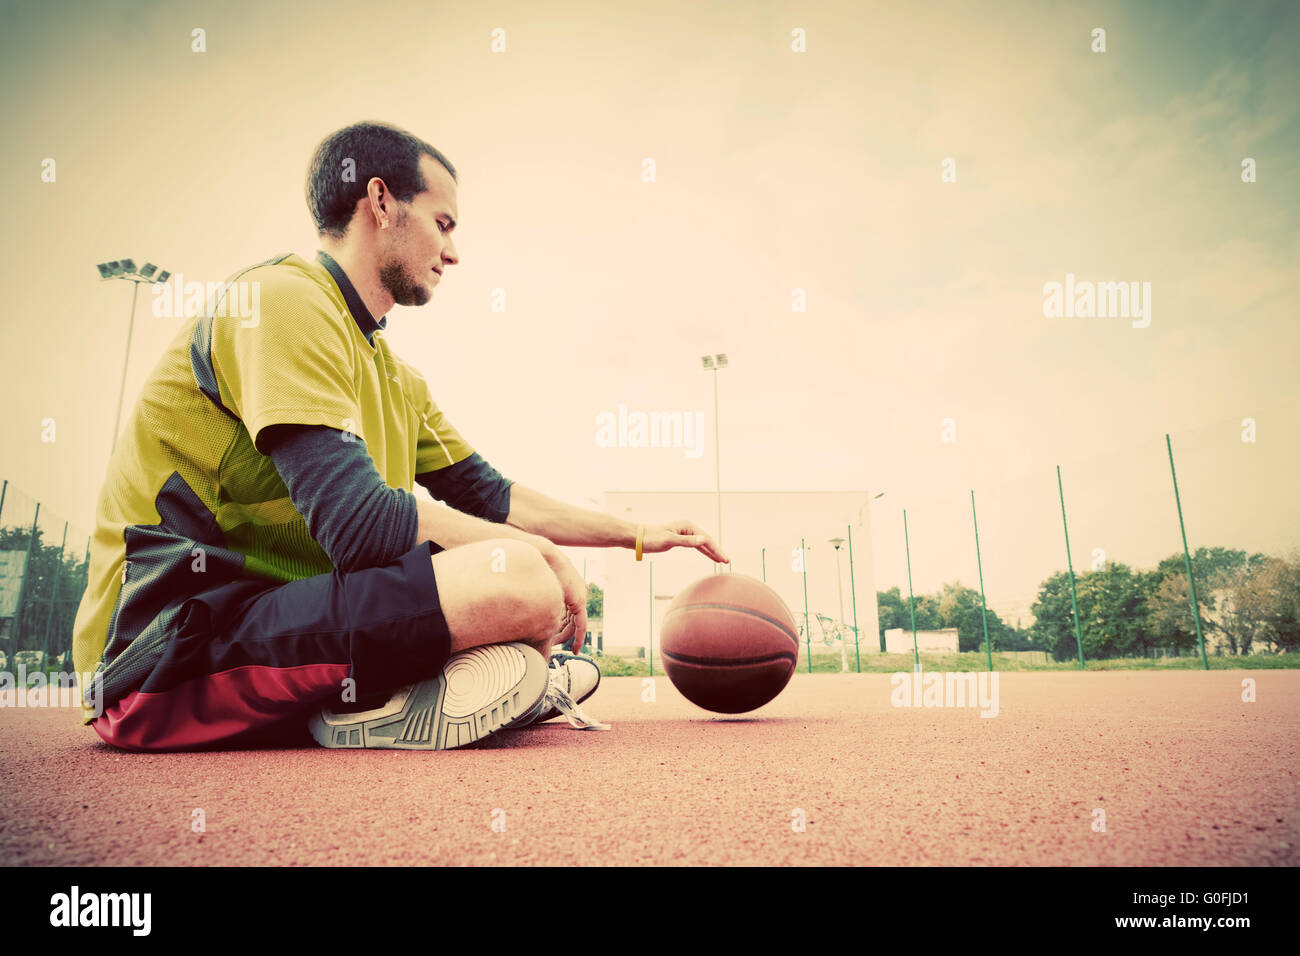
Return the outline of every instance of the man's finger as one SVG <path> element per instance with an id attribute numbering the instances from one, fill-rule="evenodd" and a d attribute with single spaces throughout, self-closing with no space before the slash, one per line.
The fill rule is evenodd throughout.
<path id="1" fill-rule="evenodd" d="M 573 652 L 577 653 L 585 640 L 586 620 L 586 606 L 584 602 L 575 604 L 568 609 L 572 619 L 572 644 Z"/>
<path id="2" fill-rule="evenodd" d="M 574 653 L 579 653 L 585 642 L 586 620 L 585 610 L 575 624 Z"/>
<path id="3" fill-rule="evenodd" d="M 711 557 L 717 556 L 718 552 L 717 546 L 713 539 L 706 533 L 701 532 L 694 535 L 691 540 L 692 545 Z"/>

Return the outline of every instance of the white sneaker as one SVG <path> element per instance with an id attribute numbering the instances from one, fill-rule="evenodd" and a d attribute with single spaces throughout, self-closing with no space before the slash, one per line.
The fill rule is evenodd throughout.
<path id="1" fill-rule="evenodd" d="M 326 708 L 309 719 L 309 728 L 317 742 L 328 748 L 432 750 L 454 749 L 480 740 L 533 712 L 546 700 L 549 670 L 540 652 L 522 642 L 482 646 L 451 656 L 438 676 L 393 690 L 386 703 L 371 709 L 352 713 Z"/>
<path id="2" fill-rule="evenodd" d="M 610 726 L 591 717 L 578 706 L 596 692 L 601 676 L 599 666 L 592 658 L 563 651 L 555 651 L 550 660 L 549 687 L 535 709 L 510 725 L 513 729 L 552 719 L 563 714 L 575 728 L 587 730 L 609 730 Z"/>

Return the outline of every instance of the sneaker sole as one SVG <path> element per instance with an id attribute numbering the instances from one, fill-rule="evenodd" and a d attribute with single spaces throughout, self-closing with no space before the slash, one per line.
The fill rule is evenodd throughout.
<path id="1" fill-rule="evenodd" d="M 395 690 L 385 706 L 357 713 L 336 713 L 325 708 L 309 719 L 309 729 L 320 746 L 333 749 L 447 750 L 469 745 L 505 727 L 534 709 L 544 697 L 548 686 L 548 665 L 539 652 L 523 643 L 486 645 L 452 656 L 438 676 Z"/>

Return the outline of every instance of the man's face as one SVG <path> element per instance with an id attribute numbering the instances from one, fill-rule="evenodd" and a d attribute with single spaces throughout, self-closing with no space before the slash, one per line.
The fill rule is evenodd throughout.
<path id="1" fill-rule="evenodd" d="M 420 166 L 427 188 L 408 203 L 397 203 L 396 218 L 386 230 L 380 230 L 380 280 L 396 304 L 404 306 L 422 306 L 428 302 L 445 266 L 459 262 L 450 233 L 455 229 L 458 212 L 455 182 L 445 168 L 430 156 L 420 157 Z"/>

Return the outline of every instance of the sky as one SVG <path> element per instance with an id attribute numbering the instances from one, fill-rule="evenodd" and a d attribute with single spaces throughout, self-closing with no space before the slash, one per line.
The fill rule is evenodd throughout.
<path id="1" fill-rule="evenodd" d="M 0 525 L 18 521 L 39 499 L 47 540 L 69 522 L 70 548 L 88 535 L 109 452 L 126 348 L 131 288 L 98 279 L 95 263 L 129 256 L 205 282 L 290 250 L 310 257 L 318 247 L 302 191 L 309 156 L 323 136 L 361 118 L 396 123 L 438 146 L 459 171 L 459 256 L 426 306 L 389 312 L 388 342 L 428 378 L 435 401 L 478 451 L 509 478 L 571 503 L 598 509 L 609 491 L 869 491 L 877 587 L 906 586 L 909 549 L 916 591 L 978 581 L 970 506 L 975 491 L 989 604 L 1012 619 L 1026 614 L 1040 581 L 1066 565 L 1056 465 L 1061 466 L 1076 571 L 1098 558 L 1146 568 L 1182 547 L 1164 436 L 1171 435 L 1189 543 L 1283 554 L 1300 547 L 1298 315 L 1300 296 L 1300 8 L 1291 3 L 940 3 L 872 8 L 856 3 L 420 3 L 381 3 L 370 20 L 347 3 L 4 3 L 0 9 L 7 231 L 0 273 L 12 298 L 0 329 L 0 476 L 10 481 Z M 697 448 L 610 447 L 598 424 L 621 409 L 702 420 Z M 1046 285 L 1136 282 L 1146 316 L 1045 315 Z M 131 334 L 123 419 L 181 319 L 156 319 L 143 292 Z M 571 549 L 595 579 L 627 554 Z M 714 380 L 700 356 L 725 352 L 714 431 Z M 716 524 L 711 510 L 642 516 Z"/>

